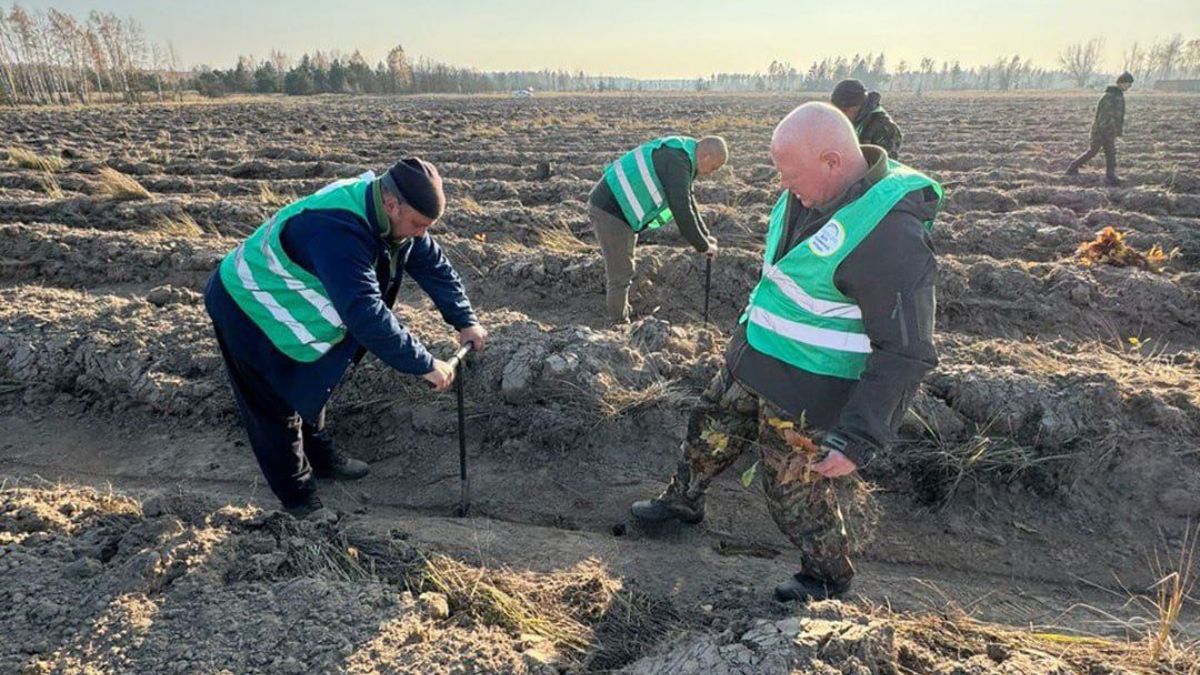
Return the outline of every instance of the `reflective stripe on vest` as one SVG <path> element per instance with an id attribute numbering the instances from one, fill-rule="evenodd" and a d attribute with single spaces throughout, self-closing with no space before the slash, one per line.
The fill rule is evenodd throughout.
<path id="1" fill-rule="evenodd" d="M 287 205 L 280 209 L 222 261 L 220 268 L 221 280 L 226 290 L 243 311 L 280 351 L 293 360 L 304 362 L 316 361 L 345 338 L 347 329 L 319 279 L 288 258 L 281 242 L 282 233 L 290 218 L 306 210 L 323 209 L 346 210 L 367 222 L 366 194 L 375 177 L 372 171 L 355 178 L 336 181 L 310 196 Z"/>
<path id="2" fill-rule="evenodd" d="M 786 245 L 788 192 L 781 195 L 770 215 L 762 276 L 751 295 L 749 305 L 740 320 L 746 324 L 747 340 L 753 348 L 807 372 L 847 379 L 859 379 L 872 350 L 859 306 L 836 287 L 834 277 L 839 266 L 905 196 L 912 192 L 930 187 L 934 189 L 941 205 L 942 189 L 931 178 L 890 159 L 887 174 L 859 198 L 837 210 L 822 228 L 774 262 L 780 246 Z"/>
<path id="3" fill-rule="evenodd" d="M 692 177 L 695 175 L 696 161 L 695 154 L 696 140 L 688 137 L 672 136 L 650 141 L 627 153 L 604 169 L 604 178 L 621 208 L 623 216 L 636 233 L 646 229 L 655 229 L 672 221 L 674 217 L 666 203 L 661 182 L 654 169 L 652 155 L 655 150 L 663 146 L 683 150 L 687 155 L 692 167 Z"/>

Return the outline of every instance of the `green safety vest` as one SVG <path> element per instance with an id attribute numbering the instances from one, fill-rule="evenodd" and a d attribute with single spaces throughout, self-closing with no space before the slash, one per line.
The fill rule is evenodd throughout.
<path id="1" fill-rule="evenodd" d="M 663 146 L 683 150 L 691 162 L 693 179 L 696 171 L 696 148 L 697 142 L 694 138 L 679 136 L 667 136 L 650 141 L 629 152 L 605 168 L 604 178 L 619 204 L 626 221 L 637 233 L 647 228 L 655 229 L 672 221 L 674 217 L 667 204 L 661 182 L 654 169 L 651 153 Z"/>
<path id="2" fill-rule="evenodd" d="M 868 356 L 872 351 L 859 306 L 836 287 L 834 277 L 839 265 L 875 228 L 888 213 L 909 193 L 931 186 L 938 196 L 938 209 L 942 207 L 943 192 L 940 185 L 925 175 L 890 159 L 886 176 L 859 198 L 837 210 L 820 230 L 798 244 L 777 262 L 773 261 L 786 236 L 785 216 L 790 193 L 783 192 L 770 215 L 762 275 L 740 320 L 746 327 L 747 340 L 753 348 L 807 372 L 857 381 L 865 369 Z M 933 228 L 931 219 L 924 224 L 927 229 Z"/>
<path id="3" fill-rule="evenodd" d="M 320 280 L 288 257 L 281 243 L 282 231 L 291 217 L 308 210 L 329 209 L 348 211 L 367 221 L 366 194 L 376 175 L 369 171 L 358 177 L 336 181 L 314 194 L 282 207 L 247 239 L 223 259 L 219 269 L 222 283 L 236 303 L 282 353 L 296 361 L 311 362 L 320 358 L 345 337 L 347 330 Z"/>

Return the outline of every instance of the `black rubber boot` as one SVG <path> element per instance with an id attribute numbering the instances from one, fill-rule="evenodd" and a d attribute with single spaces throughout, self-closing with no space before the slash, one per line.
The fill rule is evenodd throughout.
<path id="1" fill-rule="evenodd" d="M 1113 187 L 1117 187 L 1123 185 L 1124 181 L 1114 174 L 1110 174 L 1106 176 L 1105 183 L 1108 186 Z"/>
<path id="2" fill-rule="evenodd" d="M 1070 176 L 1079 176 L 1079 167 L 1077 163 L 1073 162 L 1072 163 L 1065 172 L 1065 175 Z"/>
<path id="3" fill-rule="evenodd" d="M 335 480 L 357 480 L 371 473 L 371 467 L 367 466 L 367 462 L 353 458 L 334 447 L 333 443 L 324 434 L 311 438 L 305 438 L 305 452 L 312 467 L 313 474 L 318 478 L 331 478 Z"/>
<path id="4" fill-rule="evenodd" d="M 631 506 L 630 511 L 633 518 L 642 523 L 660 523 L 675 520 L 688 524 L 699 524 L 703 519 L 705 514 L 703 501 L 696 505 L 692 505 L 676 499 L 665 498 L 656 498 L 634 502 Z"/>
<path id="5" fill-rule="evenodd" d="M 328 455 L 320 460 L 312 459 L 313 472 L 316 477 L 322 479 L 344 480 L 351 481 L 360 479 L 369 474 L 369 466 L 366 462 L 348 456 L 336 449 L 330 448 Z"/>
<path id="6" fill-rule="evenodd" d="M 323 506 L 322 500 L 313 492 L 303 502 L 289 507 L 285 507 L 285 511 L 296 519 L 321 524 L 334 524 L 338 519 L 336 512 Z"/>
<path id="7" fill-rule="evenodd" d="M 849 590 L 851 583 L 848 581 L 838 584 L 823 581 L 798 572 L 788 580 L 774 588 L 774 599 L 780 602 L 807 602 L 817 600 L 823 600 L 840 597 Z"/>

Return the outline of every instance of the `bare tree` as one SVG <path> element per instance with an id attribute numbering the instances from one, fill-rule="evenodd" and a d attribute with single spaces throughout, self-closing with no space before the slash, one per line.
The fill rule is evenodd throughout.
<path id="1" fill-rule="evenodd" d="M 54 41 L 65 58 L 68 68 L 70 82 L 76 97 L 82 105 L 88 103 L 89 82 L 88 75 L 89 52 L 85 32 L 73 16 L 51 8 L 48 12 L 50 22 L 53 29 Z"/>
<path id="2" fill-rule="evenodd" d="M 388 71 L 394 88 L 394 92 L 398 93 L 406 90 L 413 85 L 413 70 L 401 45 L 397 45 L 387 54 L 387 61 Z"/>
<path id="3" fill-rule="evenodd" d="M 1160 45 L 1156 45 L 1157 49 L 1157 56 L 1156 63 L 1159 68 L 1159 79 L 1164 80 L 1170 80 L 1175 66 L 1183 51 L 1184 42 L 1181 34 L 1176 34 L 1171 38 L 1163 41 Z"/>
<path id="4" fill-rule="evenodd" d="M 1006 90 L 1019 88 L 1022 77 L 1032 70 L 1032 64 L 1030 60 L 1022 61 L 1020 55 L 1015 55 L 1008 59 L 1004 57 L 998 58 L 995 66 L 999 90 Z"/>
<path id="5" fill-rule="evenodd" d="M 920 62 L 920 79 L 918 87 L 918 91 L 924 91 L 927 85 L 927 79 L 932 75 L 935 64 L 935 60 L 930 57 L 923 57 Z"/>
<path id="6" fill-rule="evenodd" d="M 16 53 L 15 36 L 11 29 L 7 16 L 4 12 L 0 10 L 0 99 L 14 105 L 18 104 L 21 98 L 17 80 L 17 72 L 20 63 Z"/>
<path id="7" fill-rule="evenodd" d="M 168 52 L 167 56 L 169 71 L 169 82 L 173 89 L 177 100 L 182 100 L 182 93 L 181 88 L 182 76 L 180 70 L 180 60 L 177 52 L 172 42 L 168 42 Z"/>
<path id="8" fill-rule="evenodd" d="M 1200 39 L 1193 39 L 1188 41 L 1185 49 L 1181 67 L 1185 70 L 1185 76 L 1190 77 L 1195 77 L 1200 75 Z"/>
<path id="9" fill-rule="evenodd" d="M 1138 42 L 1134 42 L 1128 51 L 1123 52 L 1123 70 L 1133 74 L 1140 72 L 1146 60 L 1147 54 L 1140 46 Z"/>
<path id="10" fill-rule="evenodd" d="M 1075 43 L 1068 45 L 1064 51 L 1059 54 L 1059 62 L 1069 75 L 1075 80 L 1076 86 L 1082 88 L 1086 86 L 1096 71 L 1100 60 L 1100 55 L 1104 42 L 1102 38 L 1094 38 L 1085 43 Z"/>

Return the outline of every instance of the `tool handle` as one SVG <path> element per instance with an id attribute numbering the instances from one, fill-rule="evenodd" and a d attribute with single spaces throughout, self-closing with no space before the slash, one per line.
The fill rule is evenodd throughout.
<path id="1" fill-rule="evenodd" d="M 704 307 L 703 316 L 704 324 L 707 326 L 709 322 L 709 301 L 711 289 L 712 258 L 706 258 L 705 281 L 705 286 Z"/>
<path id="2" fill-rule="evenodd" d="M 467 355 L 474 347 L 474 343 L 468 343 L 459 348 L 450 358 L 447 363 L 454 372 L 457 380 L 461 375 L 460 368 L 463 364 L 464 359 Z M 429 384 L 429 388 L 433 388 L 433 384 Z"/>
<path id="3" fill-rule="evenodd" d="M 468 342 L 468 343 L 460 347 L 447 362 L 455 371 L 461 363 L 474 347 L 474 343 Z"/>

